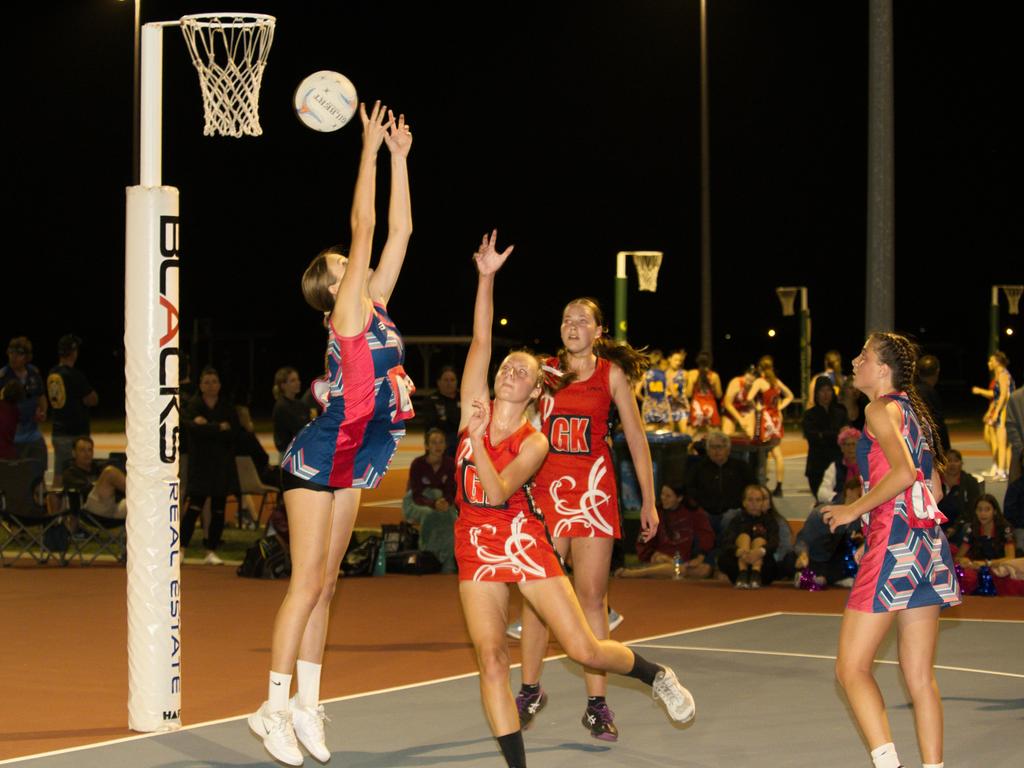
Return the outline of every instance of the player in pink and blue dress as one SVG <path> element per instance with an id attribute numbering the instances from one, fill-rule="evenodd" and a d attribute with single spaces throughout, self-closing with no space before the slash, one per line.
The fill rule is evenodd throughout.
<path id="1" fill-rule="evenodd" d="M 295 738 L 318 760 L 325 763 L 331 756 L 324 739 L 324 709 L 319 704 L 320 667 L 325 643 L 330 605 L 337 583 L 340 563 L 349 543 L 362 488 L 374 488 L 385 473 L 404 430 L 404 420 L 412 416 L 409 398 L 412 386 L 402 367 L 404 350 L 401 338 L 385 308 L 399 275 L 412 229 L 407 160 L 413 137 L 402 115 L 396 117 L 377 101 L 368 117 L 362 103 L 363 143 L 351 214 L 352 242 L 347 258 L 337 247 L 320 252 L 302 276 L 302 291 L 308 303 L 323 314 L 328 331 L 327 374 L 312 387 L 325 411 L 299 433 L 286 450 L 282 460 L 284 497 L 288 512 L 292 569 L 290 585 L 274 622 L 268 700 L 247 720 L 273 758 L 292 766 L 304 762 Z M 388 236 L 375 271 L 369 267 L 375 223 L 375 191 L 378 151 L 384 142 L 390 151 L 391 181 Z M 298 678 L 296 696 L 289 699 L 293 668 Z"/>
<path id="2" fill-rule="evenodd" d="M 869 398 L 864 432 L 858 447 L 858 458 L 865 494 L 852 504 L 826 506 L 821 513 L 832 530 L 864 516 L 865 549 L 842 621 L 836 671 L 877 768 L 899 768 L 901 764 L 896 753 L 881 693 L 871 671 L 876 652 L 894 620 L 897 624 L 900 668 L 912 699 L 918 742 L 925 768 L 943 766 L 943 711 L 933 669 L 940 609 L 962 602 L 947 539 L 939 526 L 944 520 L 929 487 L 941 488 L 937 474 L 943 462 L 937 428 L 914 386 L 917 350 L 905 337 L 891 333 L 872 333 L 854 364 L 854 386 Z"/>

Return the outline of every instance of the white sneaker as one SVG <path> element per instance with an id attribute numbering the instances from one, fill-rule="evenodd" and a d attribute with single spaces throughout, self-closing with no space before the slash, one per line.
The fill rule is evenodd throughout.
<path id="1" fill-rule="evenodd" d="M 522 622 L 521 619 L 508 624 L 505 635 L 513 639 L 521 640 L 522 634 Z"/>
<path id="2" fill-rule="evenodd" d="M 203 564 L 208 565 L 215 565 L 217 566 L 225 564 L 223 560 L 217 556 L 215 552 L 212 551 L 208 552 L 203 561 Z"/>
<path id="3" fill-rule="evenodd" d="M 683 723 L 688 722 L 694 718 L 696 710 L 695 702 L 690 692 L 680 684 L 673 670 L 668 667 L 663 667 L 656 675 L 652 688 L 652 695 L 663 702 L 671 719 L 677 722 Z"/>
<path id="4" fill-rule="evenodd" d="M 609 626 L 609 631 L 612 631 L 622 624 L 625 618 L 613 608 L 609 608 L 608 616 Z"/>
<path id="5" fill-rule="evenodd" d="M 287 711 L 270 712 L 267 708 L 267 702 L 264 702 L 258 710 L 247 718 L 249 727 L 256 735 L 262 739 L 264 747 L 272 757 L 288 765 L 301 766 L 304 760 L 302 754 L 299 750 L 292 724 Z"/>
<path id="6" fill-rule="evenodd" d="M 298 740 L 318 761 L 326 763 L 331 759 L 331 753 L 325 744 L 324 721 L 329 720 L 322 705 L 314 707 L 308 707 L 300 705 L 296 695 L 289 700 L 289 709 L 295 734 Z"/>

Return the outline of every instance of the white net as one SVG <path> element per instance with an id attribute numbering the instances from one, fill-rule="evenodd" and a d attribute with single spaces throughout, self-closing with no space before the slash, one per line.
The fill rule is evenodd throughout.
<path id="1" fill-rule="evenodd" d="M 663 257 L 663 252 L 647 251 L 639 251 L 630 253 L 637 271 L 639 280 L 639 290 L 644 291 L 655 292 L 657 287 L 657 277 Z"/>
<path id="2" fill-rule="evenodd" d="M 1010 315 L 1019 315 L 1019 304 L 1021 296 L 1024 291 L 1024 286 L 1018 285 L 1004 285 L 1002 288 L 1007 298 Z"/>
<path id="3" fill-rule="evenodd" d="M 776 292 L 781 304 L 783 316 L 790 316 L 794 315 L 794 310 L 795 300 L 798 289 L 794 287 L 777 287 Z"/>
<path id="4" fill-rule="evenodd" d="M 274 32 L 275 17 L 262 14 L 195 14 L 180 18 L 181 27 L 200 81 L 205 114 L 204 135 L 243 136 L 258 136 L 262 134 L 258 112 L 259 90 Z"/>

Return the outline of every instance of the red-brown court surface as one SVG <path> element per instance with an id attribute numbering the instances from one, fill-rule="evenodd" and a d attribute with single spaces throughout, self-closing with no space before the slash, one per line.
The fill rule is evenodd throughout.
<path id="1" fill-rule="evenodd" d="M 0 759 L 133 735 L 127 728 L 126 571 L 117 566 L 66 567 L 22 565 L 0 570 L 0 603 L 3 607 L 3 639 L 0 643 Z M 460 610 L 455 576 L 391 576 L 341 580 L 332 613 L 324 662 L 322 697 L 329 698 L 475 671 L 475 662 Z M 266 696 L 271 624 L 288 583 L 240 579 L 231 567 L 183 567 L 183 721 L 188 724 L 245 714 L 255 709 Z M 733 590 L 728 584 L 613 580 L 610 594 L 614 605 L 627 619 L 613 636 L 624 641 L 777 611 L 841 613 L 848 592 L 839 588 L 811 594 L 783 584 L 756 592 Z M 944 612 L 945 617 L 1024 620 L 1024 599 L 968 597 L 963 606 Z M 364 494 L 364 503 L 400 497 L 407 471 L 395 469 L 375 492 Z M 360 526 L 394 518 L 394 508 L 376 506 L 360 510 Z M 511 614 L 518 614 L 519 594 L 513 589 Z M 513 659 L 518 660 L 518 643 L 511 641 Z"/>

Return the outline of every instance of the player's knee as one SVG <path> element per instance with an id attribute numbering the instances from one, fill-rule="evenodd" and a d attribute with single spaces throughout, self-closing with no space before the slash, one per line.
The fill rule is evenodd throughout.
<path id="1" fill-rule="evenodd" d="M 908 668 L 901 667 L 901 671 L 908 689 L 912 697 L 916 698 L 922 694 L 930 694 L 934 689 L 934 673 L 930 666 L 912 666 Z"/>
<path id="2" fill-rule="evenodd" d="M 579 634 L 565 640 L 559 637 L 559 642 L 571 659 L 584 666 L 591 667 L 598 667 L 597 661 L 600 655 L 600 648 L 597 640 L 589 632 Z"/>
<path id="3" fill-rule="evenodd" d="M 481 677 L 490 684 L 507 684 L 510 661 L 506 646 L 502 643 L 489 643 L 476 649 Z"/>

